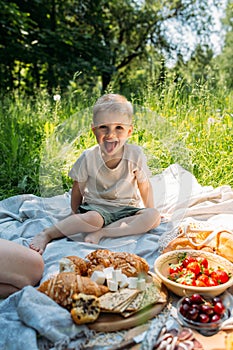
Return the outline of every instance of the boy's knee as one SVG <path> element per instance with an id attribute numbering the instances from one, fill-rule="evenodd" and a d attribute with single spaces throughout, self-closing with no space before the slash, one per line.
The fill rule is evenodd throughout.
<path id="1" fill-rule="evenodd" d="M 89 211 L 84 214 L 86 219 L 87 219 L 88 223 L 95 227 L 97 229 L 95 230 L 102 228 L 104 223 L 103 217 L 97 212 L 95 211 Z"/>
<path id="2" fill-rule="evenodd" d="M 151 224 L 151 229 L 154 228 L 155 228 L 160 225 L 161 221 L 161 216 L 157 209 L 155 208 L 149 208 L 147 209 L 148 211 L 148 219 L 150 220 Z"/>

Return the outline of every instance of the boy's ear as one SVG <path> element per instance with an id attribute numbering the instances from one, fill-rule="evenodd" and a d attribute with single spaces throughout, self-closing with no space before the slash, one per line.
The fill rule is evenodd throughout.
<path id="1" fill-rule="evenodd" d="M 128 131 L 128 137 L 132 135 L 133 129 L 133 125 L 131 125 Z"/>
<path id="2" fill-rule="evenodd" d="M 94 134 L 95 132 L 95 128 L 93 123 L 91 124 L 91 128 L 93 132 Z"/>

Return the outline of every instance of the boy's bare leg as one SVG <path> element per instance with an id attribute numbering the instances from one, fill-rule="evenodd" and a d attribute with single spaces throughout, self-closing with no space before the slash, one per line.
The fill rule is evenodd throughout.
<path id="1" fill-rule="evenodd" d="M 128 217 L 121 219 L 106 226 L 100 229 L 99 231 L 90 233 L 85 237 L 85 241 L 91 243 L 98 244 L 100 239 L 104 237 L 120 237 L 124 236 L 141 234 L 146 232 L 153 228 L 159 226 L 161 219 L 159 212 L 154 208 L 146 208 L 138 212 L 133 216 Z"/>
<path id="2" fill-rule="evenodd" d="M 53 226 L 46 229 L 36 235 L 32 240 L 30 244 L 30 248 L 42 254 L 46 246 L 51 240 L 61 238 L 65 236 L 70 236 L 74 234 L 81 233 L 88 233 L 92 232 L 97 231 L 102 227 L 104 222 L 102 216 L 98 213 L 94 211 L 90 211 L 83 214 L 74 214 L 57 223 Z"/>

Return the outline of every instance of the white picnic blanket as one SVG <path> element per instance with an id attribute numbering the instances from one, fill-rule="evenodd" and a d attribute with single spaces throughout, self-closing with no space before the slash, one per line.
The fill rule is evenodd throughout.
<path id="1" fill-rule="evenodd" d="M 160 174 L 151 178 L 156 206 L 164 217 L 163 221 L 159 227 L 146 234 L 111 239 L 107 238 L 103 239 L 96 245 L 84 242 L 84 234 L 75 235 L 75 240 L 65 238 L 49 243 L 43 255 L 45 266 L 44 274 L 41 282 L 59 270 L 59 261 L 63 256 L 74 255 L 84 257 L 92 251 L 98 248 L 107 248 L 114 251 L 124 251 L 137 254 L 145 258 L 148 262 L 152 271 L 155 259 L 170 240 L 176 236 L 178 226 L 187 218 L 212 221 L 221 225 L 227 225 L 227 228 L 233 229 L 233 191 L 230 186 L 223 186 L 216 188 L 209 186 L 201 186 L 193 175 L 177 164 L 172 164 Z M 29 286 L 0 302 L 0 349 L 14 350 L 63 349 L 82 349 L 87 339 L 91 337 L 92 333 L 86 326 L 77 326 L 72 322 L 69 312 L 62 308 L 46 296 L 39 292 L 34 288 Z M 17 242 L 27 247 L 32 237 L 46 227 L 47 227 L 70 214 L 70 192 L 62 195 L 46 198 L 39 197 L 32 195 L 22 195 L 11 197 L 0 202 L 0 237 Z"/>

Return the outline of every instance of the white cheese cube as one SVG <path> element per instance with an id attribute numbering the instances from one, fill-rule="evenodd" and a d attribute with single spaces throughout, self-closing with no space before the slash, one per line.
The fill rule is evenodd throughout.
<path id="1" fill-rule="evenodd" d="M 112 279 L 117 282 L 120 282 L 122 277 L 121 278 L 122 274 L 121 269 L 115 269 L 117 270 L 113 270 L 112 273 Z"/>
<path id="2" fill-rule="evenodd" d="M 111 279 L 107 279 L 107 285 L 110 291 L 114 292 L 118 290 L 118 283 L 115 281 Z"/>
<path id="3" fill-rule="evenodd" d="M 91 280 L 95 282 L 100 285 L 103 285 L 104 284 L 106 279 L 105 274 L 101 271 L 94 271 L 91 276 Z"/>
<path id="4" fill-rule="evenodd" d="M 142 290 L 140 291 L 144 291 L 146 288 L 146 283 L 145 279 L 138 279 L 137 284 L 137 289 Z"/>
<path id="5" fill-rule="evenodd" d="M 128 288 L 131 289 L 137 289 L 137 284 L 138 278 L 136 277 L 129 277 L 128 280 L 129 283 Z"/>
<path id="6" fill-rule="evenodd" d="M 103 272 L 106 278 L 107 279 L 111 279 L 112 277 L 112 273 L 114 270 L 115 269 L 111 266 L 112 267 L 108 267 L 104 269 L 103 268 Z"/>
<path id="7" fill-rule="evenodd" d="M 120 288 L 124 288 L 128 287 L 129 284 L 128 277 L 124 274 L 122 272 L 121 277 L 121 281 L 119 281 L 119 286 Z"/>

